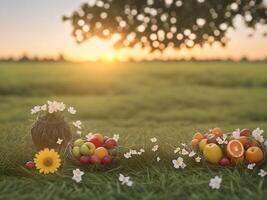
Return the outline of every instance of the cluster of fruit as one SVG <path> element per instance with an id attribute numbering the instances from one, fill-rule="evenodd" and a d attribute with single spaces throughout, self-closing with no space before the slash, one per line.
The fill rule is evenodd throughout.
<path id="1" fill-rule="evenodd" d="M 234 133 L 230 133 L 224 134 L 220 128 L 214 128 L 204 135 L 198 132 L 193 137 L 191 142 L 193 149 L 200 153 L 206 161 L 213 164 L 217 164 L 223 166 L 228 166 L 245 163 L 249 164 L 253 163 L 257 164 L 263 162 L 265 155 L 265 151 L 261 144 L 253 137 L 250 129 L 244 129 L 239 132 L 237 138 Z"/>
<path id="2" fill-rule="evenodd" d="M 107 165 L 112 163 L 113 158 L 111 154 L 111 151 L 118 145 L 116 140 L 112 138 L 105 137 L 101 134 L 100 133 L 96 133 L 86 140 L 82 139 L 78 139 L 73 143 L 73 147 L 71 148 L 72 154 L 79 163 L 84 165 L 88 165 L 92 164 L 96 165 L 97 164 Z"/>

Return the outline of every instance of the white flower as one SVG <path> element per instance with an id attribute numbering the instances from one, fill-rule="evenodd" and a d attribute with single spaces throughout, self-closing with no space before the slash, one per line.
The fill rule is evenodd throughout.
<path id="1" fill-rule="evenodd" d="M 175 154 L 179 152 L 180 151 L 180 147 L 177 147 L 174 151 Z"/>
<path id="2" fill-rule="evenodd" d="M 135 150 L 130 150 L 130 152 L 132 155 L 136 155 L 137 153 L 137 151 Z"/>
<path id="3" fill-rule="evenodd" d="M 260 172 L 257 174 L 262 177 L 263 177 L 267 175 L 267 171 L 266 173 L 263 169 L 260 169 Z"/>
<path id="4" fill-rule="evenodd" d="M 178 157 L 176 160 L 172 160 L 172 162 L 174 166 L 174 168 L 179 169 L 181 166 L 182 169 L 186 167 L 186 165 L 183 161 L 183 158 L 182 157 Z"/>
<path id="5" fill-rule="evenodd" d="M 84 172 L 77 168 L 78 169 L 73 170 L 73 175 L 72 179 L 78 183 L 81 182 L 82 178 L 82 177 L 84 174 Z"/>
<path id="6" fill-rule="evenodd" d="M 93 135 L 93 133 L 89 133 L 85 136 L 87 140 L 88 141 L 89 141 Z"/>
<path id="7" fill-rule="evenodd" d="M 79 129 L 81 129 L 82 122 L 79 120 L 75 122 L 73 122 L 73 125 Z"/>
<path id="8" fill-rule="evenodd" d="M 127 159 L 132 157 L 130 152 L 128 152 L 124 154 L 124 157 Z"/>
<path id="9" fill-rule="evenodd" d="M 41 111 L 41 107 L 39 106 L 34 106 L 32 110 L 31 108 L 31 114 L 35 114 Z"/>
<path id="10" fill-rule="evenodd" d="M 69 113 L 72 114 L 76 114 L 76 110 L 72 107 L 69 107 L 68 110 Z"/>
<path id="11" fill-rule="evenodd" d="M 160 157 L 157 157 L 156 160 L 158 162 L 161 160 Z"/>
<path id="12" fill-rule="evenodd" d="M 265 140 L 264 145 L 266 148 L 267 146 L 267 140 Z"/>
<path id="13" fill-rule="evenodd" d="M 261 143 L 265 142 L 264 141 L 264 137 L 262 135 L 264 131 L 259 128 L 258 128 L 254 130 L 253 130 L 252 134 L 255 139 Z"/>
<path id="14" fill-rule="evenodd" d="M 45 104 L 41 106 L 41 110 L 44 111 L 48 110 L 47 109 L 47 105 Z"/>
<path id="15" fill-rule="evenodd" d="M 129 176 L 125 176 L 122 174 L 119 175 L 119 180 L 123 186 L 125 184 L 130 187 L 133 185 L 133 181 L 131 181 Z"/>
<path id="16" fill-rule="evenodd" d="M 78 135 L 81 135 L 83 133 L 80 131 L 76 131 L 77 136 Z"/>
<path id="17" fill-rule="evenodd" d="M 59 103 L 55 101 L 51 102 L 53 101 L 48 101 L 48 112 L 51 114 L 58 111 L 58 106 L 59 108 L 58 104 Z"/>
<path id="18" fill-rule="evenodd" d="M 223 179 L 217 176 L 215 176 L 215 177 L 210 179 L 209 186 L 213 189 L 220 189 L 221 184 L 222 180 Z"/>
<path id="19" fill-rule="evenodd" d="M 218 143 L 219 144 L 228 144 L 227 137 L 226 133 L 225 135 L 224 133 L 222 139 L 221 137 L 217 137 L 216 140 Z"/>
<path id="20" fill-rule="evenodd" d="M 248 164 L 247 168 L 251 170 L 253 170 L 253 168 L 257 165 L 254 163 L 250 163 L 252 164 Z"/>
<path id="21" fill-rule="evenodd" d="M 201 157 L 196 157 L 195 160 L 196 162 L 200 162 L 201 161 Z"/>
<path id="22" fill-rule="evenodd" d="M 196 154 L 196 152 L 195 151 L 191 151 L 188 156 L 191 157 L 195 156 Z"/>
<path id="23" fill-rule="evenodd" d="M 154 137 L 149 140 L 153 143 L 157 142 L 157 138 L 155 137 Z"/>
<path id="24" fill-rule="evenodd" d="M 146 151 L 143 149 L 138 150 L 143 153 Z"/>
<path id="25" fill-rule="evenodd" d="M 186 147 L 188 146 L 184 143 L 181 143 L 181 146 Z"/>
<path id="26" fill-rule="evenodd" d="M 183 148 L 181 152 L 182 155 L 188 155 L 190 153 L 185 149 Z"/>
<path id="27" fill-rule="evenodd" d="M 58 110 L 60 111 L 64 111 L 66 107 L 66 105 L 62 102 L 58 102 Z"/>
<path id="28" fill-rule="evenodd" d="M 239 139 L 240 137 L 240 129 L 236 129 L 238 130 L 233 131 L 232 135 L 235 139 Z"/>
<path id="29" fill-rule="evenodd" d="M 62 144 L 63 140 L 63 139 L 58 138 L 57 142 L 56 143 L 60 145 Z"/>
<path id="30" fill-rule="evenodd" d="M 155 152 L 158 150 L 159 146 L 160 145 L 155 145 L 154 147 L 153 145 L 152 151 Z"/>
<path id="31" fill-rule="evenodd" d="M 118 142 L 119 138 L 120 138 L 119 134 L 114 134 L 113 137 L 114 140 Z"/>

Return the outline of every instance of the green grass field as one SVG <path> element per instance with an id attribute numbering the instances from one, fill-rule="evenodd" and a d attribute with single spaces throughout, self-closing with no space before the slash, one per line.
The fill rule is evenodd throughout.
<path id="1" fill-rule="evenodd" d="M 245 127 L 254 128 L 260 127 L 267 131 L 267 63 L 233 63 L 229 62 L 211 63 L 161 63 L 153 63 L 119 64 L 113 64 L 21 63 L 0 63 L 0 70 L 0 199 L 134 199 L 243 199 L 266 199 L 267 193 L 267 180 L 257 175 L 259 168 L 251 172 L 243 167 L 225 169 L 218 167 L 192 164 L 183 170 L 174 169 L 171 160 L 178 157 L 172 151 L 183 142 L 189 142 L 195 131 L 204 132 L 210 128 L 218 126 L 227 131 Z M 30 128 L 34 120 L 29 111 L 33 105 L 44 103 L 48 100 L 61 100 L 77 109 L 78 113 L 72 120 L 80 119 L 84 123 L 83 133 L 94 132 L 101 132 L 107 135 L 120 134 L 122 146 L 130 148 L 143 148 L 147 151 L 140 157 L 135 157 L 129 160 L 122 158 L 119 164 L 110 169 L 82 169 L 87 171 L 81 184 L 77 184 L 71 179 L 72 171 L 76 166 L 65 165 L 61 168 L 58 174 L 46 176 L 26 171 L 23 167 L 25 162 L 31 159 L 36 151 L 32 143 L 30 135 Z M 221 190 L 213 190 L 208 187 L 209 180 L 216 175 L 223 176 Z M 121 186 L 118 180 L 119 173 L 130 176 L 134 182 L 133 187 Z M 151 151 L 150 137 L 158 137 L 160 149 L 156 153 Z M 158 164 L 155 160 L 156 156 L 160 156 L 161 160 Z M 267 165 L 261 167 L 267 171 Z"/>

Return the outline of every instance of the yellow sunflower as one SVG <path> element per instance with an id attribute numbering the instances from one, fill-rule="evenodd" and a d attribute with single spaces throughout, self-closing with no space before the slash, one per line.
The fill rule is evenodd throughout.
<path id="1" fill-rule="evenodd" d="M 42 150 L 35 155 L 35 159 L 34 160 L 36 167 L 39 171 L 41 173 L 45 174 L 54 173 L 57 171 L 61 164 L 61 160 L 58 153 L 53 149 L 44 148 L 46 149 Z"/>

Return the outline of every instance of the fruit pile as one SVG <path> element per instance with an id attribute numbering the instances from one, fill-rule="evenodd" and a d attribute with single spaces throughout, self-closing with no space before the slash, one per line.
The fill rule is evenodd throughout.
<path id="1" fill-rule="evenodd" d="M 257 133 L 253 131 L 255 134 L 252 134 L 252 131 L 249 129 L 238 130 L 231 133 L 225 133 L 219 128 L 214 128 L 205 134 L 197 133 L 193 136 L 191 143 L 193 149 L 197 152 L 207 161 L 212 164 L 216 164 L 222 166 L 231 166 L 239 164 L 251 164 L 253 163 L 258 164 L 262 163 L 265 159 L 266 152 L 266 148 L 263 143 L 255 139 L 255 135 Z M 264 140 L 260 134 L 261 139 Z"/>
<path id="2" fill-rule="evenodd" d="M 103 135 L 99 133 L 95 133 L 97 134 L 93 134 L 90 138 L 86 139 L 77 139 L 73 144 L 71 147 L 71 152 L 70 150 L 72 160 L 77 164 L 78 163 L 84 165 L 98 165 L 96 164 L 108 165 L 112 163 L 113 159 L 112 155 L 112 151 L 118 146 L 117 142 L 114 138 L 103 137 Z"/>

